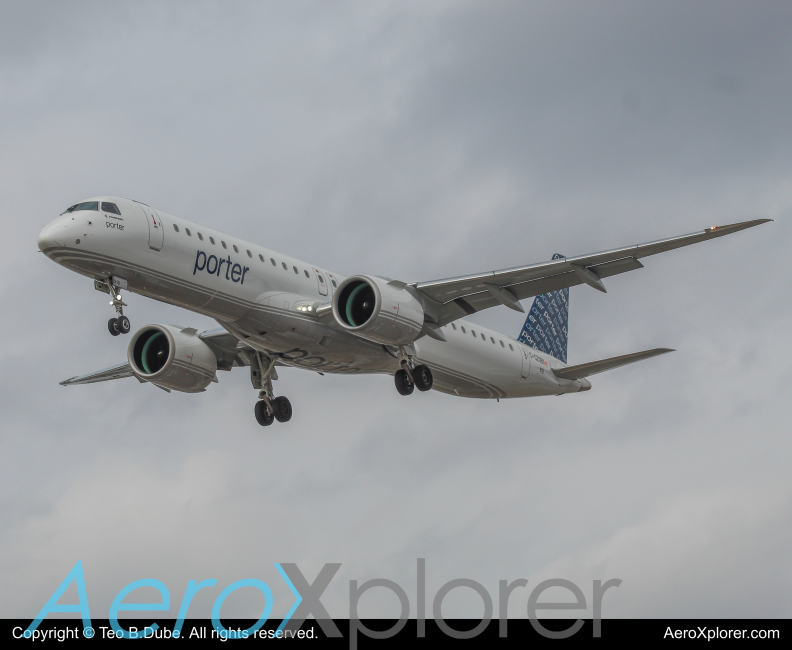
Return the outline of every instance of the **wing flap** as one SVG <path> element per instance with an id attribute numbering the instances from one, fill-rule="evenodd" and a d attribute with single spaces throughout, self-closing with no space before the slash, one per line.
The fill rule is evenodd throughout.
<path id="1" fill-rule="evenodd" d="M 442 326 L 446 325 L 453 321 L 479 311 L 503 304 L 492 295 L 490 289 L 457 298 L 443 305 L 438 311 L 438 323 Z M 568 270 L 556 274 L 518 284 L 504 285 L 516 298 L 520 300 L 582 284 L 580 277 L 573 270 Z M 588 267 L 595 270 L 599 278 L 605 278 L 644 267 L 636 258 L 624 258 L 618 260 Z"/>
<path id="2" fill-rule="evenodd" d="M 558 378 L 572 380 L 579 379 L 610 370 L 626 365 L 674 351 L 673 349 L 659 348 L 647 350 L 619 356 L 553 370 L 553 372 Z"/>

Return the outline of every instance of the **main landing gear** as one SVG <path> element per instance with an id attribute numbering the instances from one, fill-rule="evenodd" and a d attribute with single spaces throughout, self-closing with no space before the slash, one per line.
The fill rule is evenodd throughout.
<path id="1" fill-rule="evenodd" d="M 433 384 L 433 377 L 430 369 L 424 364 L 414 365 L 411 358 L 401 349 L 399 358 L 401 369 L 396 372 L 394 378 L 397 391 L 402 395 L 406 396 L 412 394 L 416 387 L 423 392 L 430 390 Z"/>
<path id="2" fill-rule="evenodd" d="M 288 398 L 282 396 L 271 399 L 263 390 L 260 399 L 254 407 L 254 411 L 257 422 L 262 426 L 269 426 L 276 420 L 282 423 L 288 422 L 292 416 L 292 407 Z"/>
<path id="3" fill-rule="evenodd" d="M 110 278 L 106 278 L 104 282 L 112 299 L 111 304 L 115 309 L 117 314 L 117 318 L 111 318 L 108 322 L 108 329 L 111 335 L 116 336 L 120 334 L 126 334 L 130 332 L 131 326 L 130 320 L 123 313 L 123 307 L 128 305 L 122 301 L 121 293 L 121 289 L 113 285 Z"/>
<path id="4" fill-rule="evenodd" d="M 275 397 L 272 384 L 275 362 L 275 358 L 268 358 L 267 363 L 263 361 L 260 353 L 256 352 L 255 357 L 262 372 L 260 380 L 259 401 L 255 404 L 254 411 L 257 422 L 262 426 L 269 426 L 276 420 L 282 423 L 288 422 L 292 416 L 292 407 L 290 401 L 284 396 Z"/>

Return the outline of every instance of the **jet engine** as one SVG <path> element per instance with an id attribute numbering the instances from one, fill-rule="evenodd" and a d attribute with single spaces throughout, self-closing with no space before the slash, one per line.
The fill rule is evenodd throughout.
<path id="1" fill-rule="evenodd" d="M 405 345 L 413 342 L 421 332 L 424 322 L 424 310 L 422 304 L 406 289 L 404 283 L 371 276 L 352 276 L 343 281 L 333 296 L 332 306 L 334 318 L 341 327 L 366 339 L 386 345 Z"/>
<path id="2" fill-rule="evenodd" d="M 129 344 L 127 353 L 128 361 L 133 371 L 138 378 L 164 388 L 191 393 L 202 392 L 215 377 L 217 366 L 217 358 L 209 346 L 198 337 L 196 329 L 154 324 L 143 327 L 134 334 Z"/>

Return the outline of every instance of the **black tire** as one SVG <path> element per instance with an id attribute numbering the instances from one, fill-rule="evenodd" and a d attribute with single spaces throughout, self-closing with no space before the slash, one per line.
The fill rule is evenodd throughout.
<path id="1" fill-rule="evenodd" d="M 268 426 L 272 424 L 274 420 L 274 416 L 270 414 L 264 401 L 260 399 L 255 406 L 254 411 L 257 422 L 262 426 Z"/>
<path id="2" fill-rule="evenodd" d="M 401 369 L 396 372 L 394 377 L 397 390 L 400 394 L 406 396 L 412 394 L 415 387 L 414 383 L 410 378 L 405 369 Z"/>
<path id="3" fill-rule="evenodd" d="M 433 382 L 433 377 L 430 369 L 425 365 L 417 365 L 412 371 L 413 378 L 415 382 L 415 385 L 418 390 L 423 392 L 428 391 L 432 388 Z"/>
<path id="4" fill-rule="evenodd" d="M 131 323 L 127 317 L 122 315 L 116 319 L 120 333 L 126 334 L 130 332 L 131 327 Z"/>
<path id="5" fill-rule="evenodd" d="M 117 319 L 111 318 L 108 322 L 108 329 L 112 336 L 117 336 L 121 333 L 120 330 Z"/>
<path id="6" fill-rule="evenodd" d="M 282 423 L 288 422 L 292 416 L 292 407 L 289 400 L 285 397 L 281 396 L 276 398 L 272 401 L 272 405 L 275 412 L 274 415 L 275 419 Z"/>

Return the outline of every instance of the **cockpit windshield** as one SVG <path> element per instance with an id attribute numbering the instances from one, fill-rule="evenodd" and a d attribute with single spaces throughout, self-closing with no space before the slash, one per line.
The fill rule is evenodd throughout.
<path id="1" fill-rule="evenodd" d="M 118 215 L 122 215 L 120 211 L 115 203 L 106 202 L 102 202 L 101 207 L 102 205 L 102 211 Z"/>
<path id="2" fill-rule="evenodd" d="M 80 211 L 89 210 L 98 211 L 99 207 L 98 201 L 89 201 L 76 204 L 70 207 L 62 214 L 69 213 L 76 211 Z"/>

